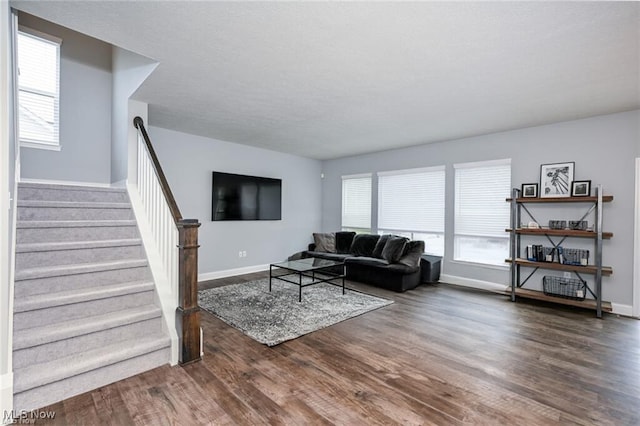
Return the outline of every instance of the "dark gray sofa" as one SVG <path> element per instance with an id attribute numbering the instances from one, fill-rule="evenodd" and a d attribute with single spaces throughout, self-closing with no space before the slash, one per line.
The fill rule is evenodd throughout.
<path id="1" fill-rule="evenodd" d="M 424 241 L 410 241 L 406 238 L 389 235 L 382 236 L 371 234 L 357 234 L 350 232 L 335 232 L 335 245 L 328 244 L 330 252 L 326 250 L 318 236 L 327 234 L 314 234 L 315 241 L 321 243 L 321 248 L 315 243 L 310 244 L 307 251 L 301 253 L 301 257 L 311 257 L 345 262 L 345 271 L 347 279 L 374 285 L 383 288 L 398 292 L 403 292 L 417 287 L 425 278 L 437 281 L 439 277 L 439 259 L 437 263 L 438 272 L 434 270 L 433 260 L 438 259 L 431 256 L 424 255 Z"/>

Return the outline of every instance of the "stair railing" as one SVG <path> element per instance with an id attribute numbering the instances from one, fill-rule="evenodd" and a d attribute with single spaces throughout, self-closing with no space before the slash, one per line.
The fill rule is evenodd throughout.
<path id="1" fill-rule="evenodd" d="M 197 290 L 198 236 L 199 221 L 196 219 L 183 219 L 152 145 L 141 117 L 135 117 L 133 123 L 138 131 L 137 154 L 137 189 L 155 240 L 155 244 L 165 266 L 166 278 L 171 288 L 171 292 L 177 299 L 177 305 L 175 322 L 179 341 L 179 363 L 184 364 L 201 360 L 200 309 L 198 305 Z"/>

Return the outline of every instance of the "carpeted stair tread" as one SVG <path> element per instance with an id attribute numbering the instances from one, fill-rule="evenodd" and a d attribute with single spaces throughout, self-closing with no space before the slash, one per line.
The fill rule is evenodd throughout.
<path id="1" fill-rule="evenodd" d="M 23 330 L 15 333 L 13 340 L 13 346 L 14 350 L 18 350 L 71 338 L 124 325 L 155 318 L 160 318 L 161 314 L 161 309 L 154 305 L 143 306 L 89 317 L 62 322 L 46 326 Z"/>
<path id="2" fill-rule="evenodd" d="M 142 339 L 138 338 L 124 341 L 47 362 L 33 365 L 23 368 L 14 370 L 14 393 L 21 393 L 37 387 L 42 386 L 72 377 L 87 372 L 166 348 L 170 347 L 170 338 L 158 332 Z"/>
<path id="3" fill-rule="evenodd" d="M 55 293 L 47 293 L 24 297 L 14 302 L 14 312 L 25 312 L 33 310 L 84 302 L 94 300 L 98 300 L 121 295 L 132 294 L 148 291 L 153 291 L 154 287 L 153 282 L 146 281 L 142 282 L 117 284 L 97 287 L 92 287 Z"/>
<path id="4" fill-rule="evenodd" d="M 19 200 L 16 207 L 30 207 L 53 208 L 82 208 L 105 209 L 131 209 L 131 204 L 127 202 L 88 202 L 84 201 L 80 202 L 76 201 L 52 201 L 30 200 Z"/>
<path id="5" fill-rule="evenodd" d="M 106 192 L 117 192 L 122 193 L 126 192 L 126 188 L 120 187 L 87 186 L 79 185 L 58 184 L 46 183 L 24 182 L 18 183 L 19 189 L 25 188 L 40 189 L 44 190 L 49 189 L 53 190 L 76 191 Z"/>
<path id="6" fill-rule="evenodd" d="M 79 264 L 51 266 L 36 268 L 32 268 L 16 271 L 15 278 L 16 281 L 31 279 L 52 277 L 79 274 L 110 270 L 123 269 L 135 267 L 147 266 L 149 264 L 145 258 L 136 259 L 120 260 L 103 262 L 85 263 Z"/>
<path id="7" fill-rule="evenodd" d="M 58 242 L 36 243 L 25 243 L 16 245 L 16 253 L 22 253 L 50 251 L 86 249 L 99 248 L 118 247 L 133 246 L 140 245 L 142 242 L 140 238 L 136 238 L 132 239 L 105 240 L 95 241 L 84 241 Z"/>
<path id="8" fill-rule="evenodd" d="M 44 228 L 63 228 L 86 227 L 112 227 L 133 226 L 137 226 L 136 221 L 134 220 L 46 220 L 48 221 L 40 220 L 23 220 L 17 222 L 16 227 L 19 229 Z"/>

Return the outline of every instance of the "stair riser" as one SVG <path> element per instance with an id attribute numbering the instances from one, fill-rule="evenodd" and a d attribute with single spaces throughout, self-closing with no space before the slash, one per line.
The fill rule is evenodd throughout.
<path id="1" fill-rule="evenodd" d="M 14 399 L 14 410 L 34 410 L 117 381 L 136 375 L 168 363 L 170 358 L 169 348 L 165 348 L 117 363 L 84 373 L 53 383 L 15 394 Z"/>
<path id="2" fill-rule="evenodd" d="M 121 310 L 154 303 L 154 291 L 144 292 L 115 297 L 47 308 L 23 312 L 14 313 L 14 330 L 23 330 L 34 327 L 42 326 L 95 315 L 100 315 Z"/>
<path id="3" fill-rule="evenodd" d="M 14 289 L 16 298 L 20 298 L 36 294 L 51 293 L 73 290 L 127 282 L 144 281 L 151 279 L 151 273 L 148 267 L 137 267 L 69 275 L 16 281 Z"/>
<path id="4" fill-rule="evenodd" d="M 77 207 L 40 207 L 24 206 L 18 208 L 17 216 L 19 220 L 129 220 L 134 219 L 133 212 L 130 208 L 99 208 Z"/>
<path id="5" fill-rule="evenodd" d="M 125 340 L 135 338 L 141 338 L 153 333 L 161 332 L 162 328 L 162 322 L 161 317 L 154 318 L 101 331 L 45 344 L 28 348 L 17 350 L 13 352 L 13 369 L 21 368 L 38 363 L 51 361 L 62 357 L 80 353 L 85 351 L 94 349 Z M 24 330 L 17 333 L 22 333 L 29 332 L 29 330 Z"/>
<path id="6" fill-rule="evenodd" d="M 81 189 L 54 189 L 50 188 L 46 189 L 36 188 L 19 187 L 18 192 L 18 200 L 60 201 L 83 202 L 128 202 L 128 197 L 126 191 L 94 191 L 89 189 L 85 190 Z"/>
<path id="7" fill-rule="evenodd" d="M 66 250 L 28 252 L 16 253 L 16 270 L 22 270 L 30 268 L 65 265 L 122 260 L 142 259 L 146 257 L 141 245 L 127 246 Z"/>
<path id="8" fill-rule="evenodd" d="M 138 238 L 139 236 L 136 226 L 106 226 L 102 227 L 74 227 L 30 228 L 18 229 L 16 235 L 17 244 L 33 243 L 56 242 L 85 241 L 94 241 L 116 239 L 123 239 Z"/>

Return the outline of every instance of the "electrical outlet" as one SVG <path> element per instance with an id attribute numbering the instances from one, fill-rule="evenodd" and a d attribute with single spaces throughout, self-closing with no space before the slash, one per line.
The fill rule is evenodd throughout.
<path id="1" fill-rule="evenodd" d="M 246 251 L 242 251 L 242 257 L 246 257 L 247 256 L 247 252 Z"/>
<path id="2" fill-rule="evenodd" d="M 571 273 L 569 272 L 564 272 L 563 275 L 564 278 L 569 279 L 571 278 Z"/>
<path id="3" fill-rule="evenodd" d="M 244 257 L 242 255 L 242 251 L 239 251 L 238 253 L 238 257 Z"/>

